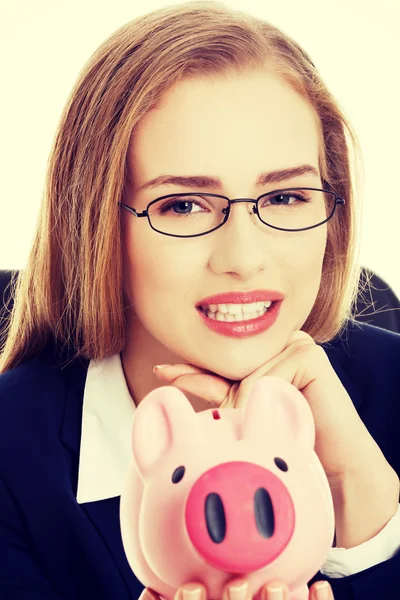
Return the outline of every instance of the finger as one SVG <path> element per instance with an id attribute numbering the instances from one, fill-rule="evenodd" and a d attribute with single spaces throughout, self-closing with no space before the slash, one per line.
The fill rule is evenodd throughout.
<path id="1" fill-rule="evenodd" d="M 207 595 L 205 587 L 199 583 L 187 583 L 180 587 L 176 592 L 174 596 L 174 600 L 207 600 Z"/>
<path id="2" fill-rule="evenodd" d="M 219 407 L 227 396 L 230 390 L 231 384 L 218 376 L 198 374 L 200 375 L 194 374 L 190 375 L 183 375 L 178 377 L 170 382 L 170 385 L 174 386 L 185 392 L 192 394 L 202 399 Z"/>
<path id="3" fill-rule="evenodd" d="M 334 600 L 333 592 L 330 584 L 326 581 L 319 581 L 312 585 L 310 589 L 310 600 Z"/>
<path id="4" fill-rule="evenodd" d="M 283 583 L 279 582 L 271 582 L 261 588 L 260 600 L 289 600 L 289 590 L 287 585 Z"/>
<path id="5" fill-rule="evenodd" d="M 188 374 L 209 374 L 210 372 L 195 366 L 187 364 L 175 364 L 173 365 L 158 365 L 154 366 L 153 371 L 159 379 L 171 379 L 175 378 L 179 375 Z"/>
<path id="6" fill-rule="evenodd" d="M 239 578 L 229 582 L 229 583 L 225 585 L 222 596 L 222 600 L 251 600 L 251 596 L 249 586 L 247 580 L 243 578 Z"/>
<path id="7" fill-rule="evenodd" d="M 245 407 L 252 388 L 259 379 L 267 375 L 281 378 L 296 386 L 298 375 L 298 362 L 295 357 L 301 347 L 310 345 L 315 346 L 315 343 L 309 335 L 297 330 L 291 338 L 292 342 L 286 346 L 284 350 L 269 361 L 259 367 L 242 381 L 238 389 L 235 405 L 238 408 Z"/>
<path id="8" fill-rule="evenodd" d="M 259 378 L 270 373 L 271 369 L 275 369 L 302 345 L 314 343 L 311 337 L 303 331 L 294 331 L 291 335 L 284 350 L 271 360 L 262 365 L 242 381 L 227 380 L 211 372 L 189 364 L 180 364 L 160 366 L 155 366 L 153 370 L 158 379 L 183 391 L 201 398 L 210 403 L 213 407 L 226 408 L 238 408 L 246 405 L 252 387 Z M 292 383 L 290 376 L 284 378 Z M 275 375 L 280 377 L 280 372 Z"/>
<path id="9" fill-rule="evenodd" d="M 224 401 L 228 394 L 232 383 L 225 379 L 209 372 L 189 366 L 183 365 L 167 366 L 160 370 L 156 369 L 157 378 L 183 391 L 194 395 L 218 406 Z"/>
<path id="10" fill-rule="evenodd" d="M 301 330 L 294 330 L 291 334 L 286 344 L 286 348 L 287 347 L 293 343 L 298 342 L 311 342 L 315 343 L 313 339 L 310 335 L 305 332 Z"/>
<path id="11" fill-rule="evenodd" d="M 239 381 L 235 381 L 229 388 L 227 394 L 224 399 L 219 405 L 219 408 L 237 408 L 238 391 L 243 383 Z"/>

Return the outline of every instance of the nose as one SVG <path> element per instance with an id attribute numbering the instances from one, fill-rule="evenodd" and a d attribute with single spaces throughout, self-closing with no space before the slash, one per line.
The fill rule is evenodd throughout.
<path id="1" fill-rule="evenodd" d="M 223 571 L 234 573 L 248 573 L 267 566 L 284 550 L 293 535 L 295 520 L 294 506 L 287 488 L 279 478 L 270 471 L 258 465 L 238 461 L 217 465 L 200 476 L 191 489 L 186 503 L 185 518 L 188 535 L 193 545 L 202 557 L 211 565 Z"/>
<path id="2" fill-rule="evenodd" d="M 250 198 L 239 198 L 231 201 L 229 211 L 228 223 L 224 226 L 226 231 L 231 226 L 233 221 L 237 221 L 237 224 L 241 230 L 248 223 L 256 224 L 263 230 L 263 225 L 259 219 L 258 216 L 257 206 L 254 200 Z M 254 233 L 254 228 L 250 226 L 250 230 Z M 250 220 L 248 219 L 250 214 Z"/>
<path id="3" fill-rule="evenodd" d="M 248 202 L 240 202 L 231 206 L 228 220 L 222 228 L 217 231 L 218 235 L 214 239 L 213 250 L 209 259 L 209 265 L 212 271 L 217 274 L 223 274 L 230 273 L 243 280 L 248 280 L 257 277 L 260 270 L 266 268 L 271 258 L 272 239 L 275 235 L 273 230 L 268 231 L 267 226 L 261 222 L 254 212 L 255 205 Z"/>

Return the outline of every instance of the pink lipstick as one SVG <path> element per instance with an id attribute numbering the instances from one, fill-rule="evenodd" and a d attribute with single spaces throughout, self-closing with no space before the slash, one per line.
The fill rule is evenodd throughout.
<path id="1" fill-rule="evenodd" d="M 208 297 L 198 303 L 196 307 L 200 316 L 207 327 L 219 334 L 230 337 L 237 337 L 241 338 L 259 334 L 270 328 L 275 322 L 278 316 L 284 295 L 280 292 L 267 290 L 259 290 L 250 292 L 231 292 Z M 264 311 L 261 315 L 254 318 L 242 318 L 249 314 L 241 310 L 237 305 L 243 305 L 257 303 L 265 303 L 252 311 L 254 313 Z M 227 312 L 231 315 L 227 321 L 221 313 L 226 314 Z M 229 303 L 237 306 L 235 307 L 226 307 Z M 226 305 L 221 307 L 219 312 L 216 305 Z M 229 308 L 235 313 L 230 312 Z"/>

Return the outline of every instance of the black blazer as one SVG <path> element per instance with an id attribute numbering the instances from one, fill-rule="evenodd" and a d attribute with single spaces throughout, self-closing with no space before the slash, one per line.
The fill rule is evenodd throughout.
<path id="1" fill-rule="evenodd" d="M 0 466 L 3 530 L 0 542 L 0 597 L 5 600 L 137 600 L 143 588 L 132 572 L 124 555 L 119 526 L 119 497 L 79 505 L 76 500 L 83 398 L 88 362 L 77 360 L 62 368 L 59 359 L 50 346 L 39 356 L 0 376 Z M 399 435 L 400 413 L 400 335 L 370 325 L 350 323 L 343 337 L 323 346 L 334 368 L 348 392 L 366 426 L 395 470 L 400 474 L 400 450 Z M 337 600 L 384 600 L 398 597 L 388 592 L 400 593 L 400 552 L 395 557 L 363 572 L 344 578 L 330 580 Z"/>

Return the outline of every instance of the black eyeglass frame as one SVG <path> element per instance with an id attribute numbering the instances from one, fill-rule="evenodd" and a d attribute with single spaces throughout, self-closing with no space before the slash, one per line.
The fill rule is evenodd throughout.
<path id="1" fill-rule="evenodd" d="M 210 193 L 194 192 L 195 193 L 186 192 L 182 193 L 168 194 L 157 198 L 149 203 L 145 211 L 139 213 L 133 208 L 122 202 L 118 204 L 138 218 L 147 217 L 151 228 L 158 233 L 172 237 L 185 238 L 199 237 L 215 231 L 224 225 L 228 220 L 230 213 L 230 205 L 242 202 L 251 202 L 256 205 L 252 207 L 253 214 L 256 214 L 261 222 L 271 228 L 282 231 L 295 232 L 310 230 L 320 226 L 329 221 L 333 216 L 338 205 L 345 205 L 345 200 L 332 191 L 318 188 L 302 187 L 292 187 L 272 191 L 261 195 L 257 199 L 245 198 L 231 199 L 222 195 Z M 219 225 L 208 231 L 199 234 L 187 235 L 178 235 L 164 232 L 157 229 L 152 225 L 148 211 L 151 205 L 162 200 L 169 198 L 183 197 L 184 196 L 203 196 L 220 198 L 226 200 L 229 205 L 221 211 L 226 215 Z M 305 190 L 323 192 L 335 197 L 335 201 L 332 212 L 326 219 L 315 225 L 309 227 L 296 229 L 287 229 L 274 226 L 262 220 L 258 208 L 258 202 L 264 197 L 297 190 Z"/>

